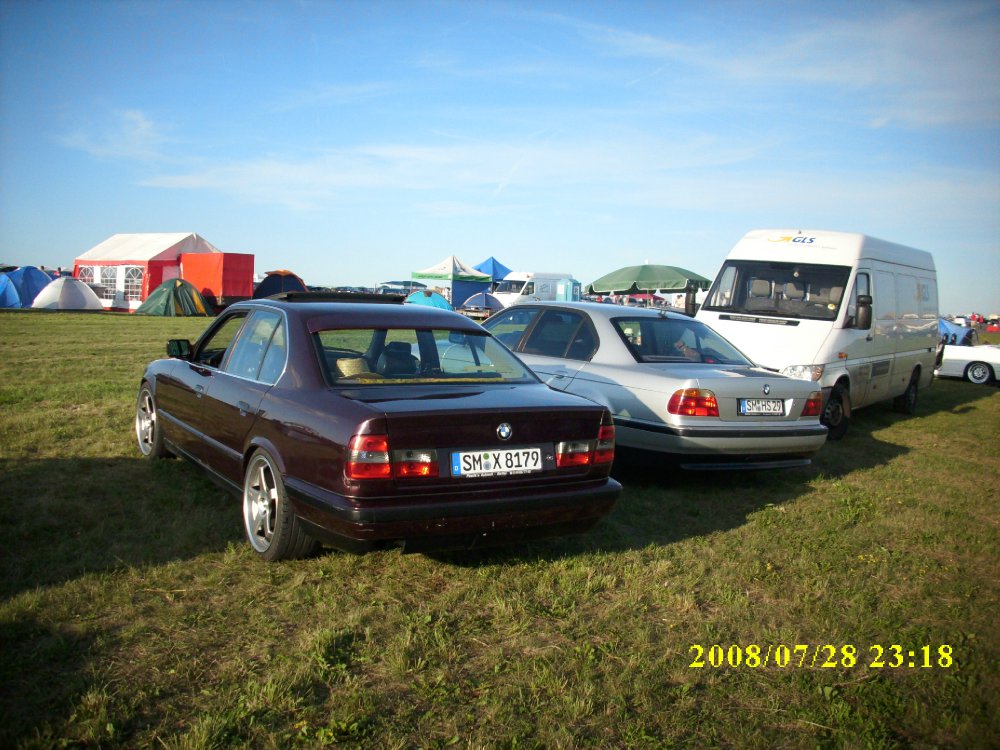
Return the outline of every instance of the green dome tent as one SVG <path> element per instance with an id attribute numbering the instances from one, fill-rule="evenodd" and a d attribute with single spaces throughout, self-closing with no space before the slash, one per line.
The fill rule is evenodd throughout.
<path id="1" fill-rule="evenodd" d="M 182 279 L 177 278 L 163 282 L 151 292 L 147 298 L 134 314 L 177 317 L 186 316 L 210 316 L 210 309 L 199 291 L 190 283 Z"/>

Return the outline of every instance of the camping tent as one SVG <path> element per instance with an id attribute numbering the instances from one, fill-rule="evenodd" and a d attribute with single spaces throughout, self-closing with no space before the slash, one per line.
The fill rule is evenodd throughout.
<path id="1" fill-rule="evenodd" d="M 253 299 L 259 299 L 283 292 L 303 292 L 308 290 L 301 278 L 291 271 L 287 270 L 268 271 L 266 276 L 255 289 L 253 293 Z"/>
<path id="2" fill-rule="evenodd" d="M 413 292 L 405 298 L 404 302 L 407 303 L 433 307 L 449 310 L 455 309 L 443 296 L 436 292 L 429 290 L 419 290 Z"/>
<path id="3" fill-rule="evenodd" d="M 181 279 L 171 279 L 160 284 L 146 299 L 134 313 L 138 315 L 149 315 L 175 317 L 188 316 L 208 316 L 210 308 L 200 293 L 191 283 Z"/>
<path id="4" fill-rule="evenodd" d="M 6 273 L 0 273 L 0 309 L 20 308 L 21 304 L 20 297 L 15 286 Z"/>
<path id="5" fill-rule="evenodd" d="M 3 296 L 9 303 L 2 306 L 9 307 L 29 308 L 37 295 L 43 289 L 53 280 L 47 273 L 33 266 L 23 266 L 5 274 L 10 284 L 16 292 L 17 304 L 12 304 L 13 301 L 9 291 Z"/>
<path id="6" fill-rule="evenodd" d="M 69 310 L 104 310 L 98 295 L 88 286 L 74 277 L 63 276 L 54 280 L 37 295 L 31 306 L 36 309 Z"/>
<path id="7" fill-rule="evenodd" d="M 113 235 L 75 259 L 73 275 L 86 283 L 103 287 L 102 302 L 106 307 L 119 307 L 135 310 L 148 295 L 163 282 L 181 276 L 181 254 L 222 252 L 195 233 L 137 233 Z"/>
<path id="8" fill-rule="evenodd" d="M 430 267 L 411 274 L 413 278 L 422 278 L 446 280 L 451 282 L 452 294 L 452 300 L 463 300 L 480 291 L 488 291 L 492 281 L 492 277 L 467 265 L 453 255 Z"/>

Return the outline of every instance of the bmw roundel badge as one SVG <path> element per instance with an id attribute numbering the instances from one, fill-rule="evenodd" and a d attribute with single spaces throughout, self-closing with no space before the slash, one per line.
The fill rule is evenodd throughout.
<path id="1" fill-rule="evenodd" d="M 503 440 L 509 440 L 512 435 L 512 426 L 508 423 L 505 422 L 500 424 L 497 428 L 496 432 L 499 438 Z"/>
<path id="2" fill-rule="evenodd" d="M 768 395 L 770 392 L 770 388 L 769 384 L 764 384 L 762 389 L 764 394 L 764 395 Z"/>

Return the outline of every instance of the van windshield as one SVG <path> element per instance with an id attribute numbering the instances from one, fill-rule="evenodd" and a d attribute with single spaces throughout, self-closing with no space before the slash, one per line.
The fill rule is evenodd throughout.
<path id="1" fill-rule="evenodd" d="M 519 294 L 525 285 L 525 280 L 505 280 L 498 282 L 494 291 L 497 293 L 508 293 Z"/>
<path id="2" fill-rule="evenodd" d="M 726 260 L 705 301 L 704 309 L 729 313 L 825 320 L 833 320 L 837 317 L 851 269 L 845 266 L 790 263 L 748 260 Z"/>

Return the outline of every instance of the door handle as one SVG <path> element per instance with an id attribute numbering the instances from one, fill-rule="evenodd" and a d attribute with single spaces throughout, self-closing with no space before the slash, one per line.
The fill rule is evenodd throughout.
<path id="1" fill-rule="evenodd" d="M 865 340 L 868 342 L 870 342 L 874 340 L 874 337 L 870 334 L 868 335 L 867 335 Z"/>
<path id="2" fill-rule="evenodd" d="M 237 407 L 241 416 L 246 416 L 254 412 L 248 402 L 242 401 L 237 402 Z"/>
<path id="3" fill-rule="evenodd" d="M 193 390 L 197 393 L 197 398 L 201 398 L 205 391 L 205 387 L 202 385 L 195 385 Z"/>

